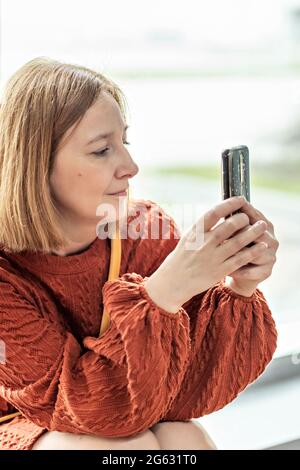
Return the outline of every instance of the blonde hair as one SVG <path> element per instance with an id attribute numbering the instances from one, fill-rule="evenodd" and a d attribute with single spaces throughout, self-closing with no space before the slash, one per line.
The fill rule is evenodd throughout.
<path id="1" fill-rule="evenodd" d="M 64 63 L 44 57 L 38 57 L 25 64 L 12 75 L 5 85 L 0 107 L 0 247 L 7 252 L 19 252 L 25 250 L 49 252 L 58 249 L 66 244 L 59 220 L 59 213 L 52 195 L 49 180 L 53 161 L 59 144 L 66 131 L 74 124 L 82 119 L 83 115 L 93 104 L 102 92 L 106 91 L 114 97 L 126 122 L 127 105 L 125 95 L 115 83 L 100 73 L 85 67 L 74 64 Z"/>

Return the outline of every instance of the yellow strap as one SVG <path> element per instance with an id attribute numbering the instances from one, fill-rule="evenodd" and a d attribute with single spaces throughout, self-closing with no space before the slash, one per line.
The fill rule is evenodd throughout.
<path id="1" fill-rule="evenodd" d="M 111 253 L 110 266 L 108 280 L 113 280 L 119 276 L 121 259 L 121 243 L 119 226 L 119 222 L 117 220 L 116 226 L 116 230 L 113 239 L 111 239 Z M 100 330 L 100 337 L 108 328 L 110 323 L 110 319 L 109 315 L 104 307 L 103 313 Z"/>
<path id="2" fill-rule="evenodd" d="M 17 412 L 13 413 L 6 415 L 5 416 L 0 418 L 0 423 L 4 422 L 5 421 L 13 418 L 19 415 L 21 415 L 21 412 Z"/>
<path id="3" fill-rule="evenodd" d="M 113 237 L 111 240 L 111 253 L 110 266 L 108 280 L 112 280 L 119 277 L 121 261 L 122 249 L 120 234 L 119 220 L 116 220 L 116 229 Z M 99 336 L 100 336 L 108 329 L 110 322 L 110 318 L 108 313 L 104 307 Z M 128 188 L 127 199 L 127 210 L 129 203 L 129 190 Z"/>
<path id="4" fill-rule="evenodd" d="M 117 219 L 116 224 L 116 229 L 113 237 L 111 240 L 111 255 L 109 273 L 108 280 L 112 280 L 119 277 L 121 261 L 121 254 L 122 249 L 120 235 L 120 231 L 119 222 Z M 100 336 L 106 331 L 109 326 L 110 322 L 109 314 L 107 312 L 105 307 L 104 309 L 101 323 L 100 332 Z M 0 423 L 6 421 L 22 414 L 21 412 L 14 412 L 16 413 L 9 414 L 5 416 L 0 418 Z M 129 189 L 128 194 L 127 205 L 129 202 Z"/>

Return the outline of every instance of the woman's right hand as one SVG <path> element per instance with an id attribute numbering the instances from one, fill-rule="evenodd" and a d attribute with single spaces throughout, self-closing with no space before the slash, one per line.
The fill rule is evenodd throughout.
<path id="1" fill-rule="evenodd" d="M 183 304 L 194 296 L 208 289 L 235 270 L 247 264 L 260 255 L 266 248 L 263 243 L 256 243 L 250 247 L 246 247 L 249 243 L 253 242 L 264 233 L 268 225 L 264 222 L 249 226 L 249 217 L 243 212 L 234 214 L 218 224 L 220 220 L 242 208 L 247 200 L 237 197 L 233 197 L 222 201 L 204 214 L 180 239 L 176 247 L 165 259 L 158 269 L 145 281 L 144 285 L 148 293 L 157 305 L 172 313 L 176 313 Z"/>

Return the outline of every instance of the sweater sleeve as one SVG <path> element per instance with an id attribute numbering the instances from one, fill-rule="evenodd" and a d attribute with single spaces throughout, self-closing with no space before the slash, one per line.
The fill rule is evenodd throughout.
<path id="1" fill-rule="evenodd" d="M 34 302 L 22 295 L 14 286 L 6 282 L 0 282 L 0 338 L 5 347 L 5 360 L 0 362 L 0 396 L 14 406 L 31 421 L 46 429 L 72 433 L 96 435 L 107 437 L 124 437 L 142 432 L 158 422 L 177 393 L 185 371 L 190 350 L 189 317 L 183 308 L 175 314 L 165 311 L 154 304 L 143 286 L 144 278 L 135 273 L 127 273 L 115 280 L 106 282 L 103 287 L 103 301 L 110 316 L 110 325 L 101 337 L 86 336 L 83 340 L 84 350 L 73 335 L 59 324 L 42 316 Z"/>
<path id="2" fill-rule="evenodd" d="M 161 421 L 190 420 L 210 413 L 223 407 L 235 398 L 245 387 L 256 379 L 264 370 L 271 359 L 276 348 L 277 334 L 274 320 L 263 293 L 258 289 L 249 297 L 238 294 L 225 285 L 225 278 L 206 291 L 193 297 L 181 306 L 189 316 L 189 330 L 191 345 L 191 353 L 189 357 L 187 369 L 177 395 L 170 405 Z M 144 276 L 149 276 L 157 269 L 167 256 L 176 246 L 181 236 L 181 231 L 172 217 L 165 212 L 163 208 L 152 201 L 148 201 L 149 205 L 148 217 L 161 221 L 163 227 L 167 227 L 170 231 L 167 239 L 154 240 L 140 239 L 135 255 L 140 251 L 144 255 L 132 257 L 132 262 L 129 266 L 129 270 L 135 270 Z"/>
<path id="3" fill-rule="evenodd" d="M 277 332 L 274 320 L 263 293 L 258 289 L 249 297 L 243 296 L 225 286 L 225 277 L 222 281 L 203 293 L 195 296 L 183 305 L 190 318 L 191 356 L 179 392 L 161 421 L 182 421 L 200 417 L 220 409 L 237 397 L 240 392 L 260 375 L 271 360 L 276 348 L 277 338 Z"/>

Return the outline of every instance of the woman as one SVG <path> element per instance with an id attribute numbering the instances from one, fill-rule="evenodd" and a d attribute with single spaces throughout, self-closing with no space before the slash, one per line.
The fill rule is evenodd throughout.
<path id="1" fill-rule="evenodd" d="M 174 220 L 152 201 L 132 200 L 124 213 L 120 203 L 125 197 L 112 195 L 126 190 L 139 169 L 127 149 L 125 99 L 119 87 L 101 74 L 86 68 L 45 58 L 37 58 L 22 66 L 8 81 L 1 103 L 0 130 L 0 338 L 5 348 L 0 367 L 0 410 L 3 417 L 14 412 L 21 413 L 0 424 L 0 449 L 216 449 L 215 444 L 195 419 L 225 406 L 262 373 L 272 357 L 276 347 L 277 334 L 274 321 L 264 296 L 256 286 L 271 274 L 278 245 L 271 222 L 244 199 L 230 198 L 211 209 L 182 237 Z M 107 282 L 111 248 L 106 229 L 118 220 L 127 223 L 132 235 L 123 238 L 120 277 Z M 104 304 L 109 314 L 110 324 L 103 334 L 99 334 Z M 152 222 L 159 224 L 159 236 L 144 236 Z M 200 227 L 203 239 L 198 249 L 187 249 L 187 244 L 195 242 Z M 168 228 L 168 237 L 160 234 L 160 225 Z M 220 224 L 221 217 L 240 211 Z M 139 229 L 143 236 L 134 236 Z"/>

